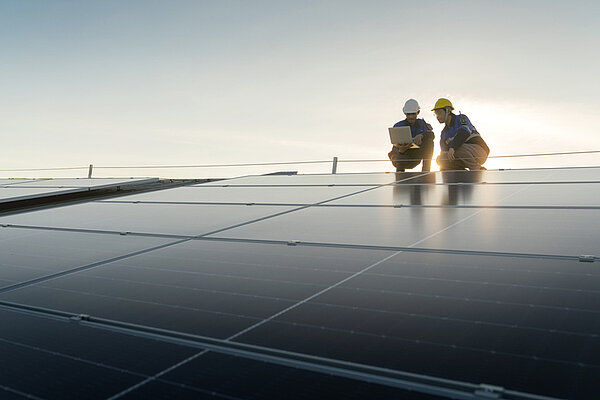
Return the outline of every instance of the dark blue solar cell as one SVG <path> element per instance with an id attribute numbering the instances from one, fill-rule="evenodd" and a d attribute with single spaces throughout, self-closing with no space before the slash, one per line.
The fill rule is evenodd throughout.
<path id="1" fill-rule="evenodd" d="M 0 387 L 6 387 L 5 391 L 0 390 L 0 397 L 4 398 L 4 393 L 20 393 L 38 398 L 85 399 L 104 399 L 192 355 L 195 351 L 189 348 L 82 326 L 74 322 L 39 317 L 11 311 L 0 310 L 2 325 L 0 332 L 0 352 L 4 361 L 0 378 Z"/>
<path id="2" fill-rule="evenodd" d="M 209 352 L 161 377 L 160 381 L 150 383 L 125 395 L 123 399 L 145 399 L 151 397 L 175 399 L 194 399 L 210 395 L 219 398 L 285 399 L 364 399 L 368 398 L 387 399 L 398 399 L 433 400 L 439 397 L 384 386 L 300 369 L 216 353 Z"/>

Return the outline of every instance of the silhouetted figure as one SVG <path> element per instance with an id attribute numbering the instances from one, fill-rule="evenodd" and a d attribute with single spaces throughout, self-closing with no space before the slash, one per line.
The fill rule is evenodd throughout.
<path id="1" fill-rule="evenodd" d="M 470 170 L 475 170 L 486 169 L 482 166 L 485 162 L 489 154 L 489 148 L 477 130 L 472 124 L 467 116 L 463 114 L 455 115 L 452 111 L 454 108 L 449 100 L 440 97 L 436 103 L 433 110 L 439 123 L 445 124 L 440 140 L 441 152 L 437 159 L 437 162 L 441 170 L 458 170 L 467 168 Z"/>
<path id="2" fill-rule="evenodd" d="M 423 162 L 422 171 L 430 171 L 431 161 L 434 146 L 433 142 L 434 138 L 434 134 L 431 125 L 426 123 L 424 119 L 418 119 L 417 117 L 420 112 L 420 107 L 417 101 L 413 99 L 408 99 L 403 108 L 403 112 L 407 118 L 396 123 L 394 127 L 410 126 L 413 141 L 418 147 L 412 147 L 412 144 L 404 145 L 394 145 L 388 155 L 397 172 L 402 172 L 406 169 L 410 169 L 414 168 Z"/>

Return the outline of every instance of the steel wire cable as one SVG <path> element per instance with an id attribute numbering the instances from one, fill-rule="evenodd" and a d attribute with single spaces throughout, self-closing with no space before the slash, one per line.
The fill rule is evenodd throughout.
<path id="1" fill-rule="evenodd" d="M 286 165 L 319 164 L 328 164 L 332 163 L 332 159 L 326 160 L 292 161 L 282 162 L 248 163 L 210 164 L 172 165 L 150 165 L 128 166 L 93 166 L 94 169 L 163 169 L 206 168 L 231 167 L 265 166 Z M 600 150 L 591 150 L 589 151 L 580 151 L 524 154 L 506 155 L 496 155 L 488 156 L 488 159 L 513 158 L 548 156 L 571 155 L 594 154 L 600 153 Z M 79 166 L 75 167 L 32 168 L 16 169 L 0 169 L 0 172 L 53 171 L 88 169 L 89 166 Z M 390 162 L 390 159 L 347 159 L 349 160 L 338 159 L 336 163 L 357 163 L 380 162 Z M 401 161 L 412 161 L 423 160 L 422 159 L 401 159 Z M 466 160 L 463 158 L 455 158 L 455 160 Z"/>

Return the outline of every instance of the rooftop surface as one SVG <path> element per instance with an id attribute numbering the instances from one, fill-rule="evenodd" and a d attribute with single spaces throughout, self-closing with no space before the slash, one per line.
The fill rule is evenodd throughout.
<path id="1" fill-rule="evenodd" d="M 574 168 L 440 172 L 250 176 L 0 215 L 0 349 L 7 360 L 0 375 L 0 394 L 9 398 L 74 398 L 123 399 L 146 398 L 287 398 L 536 399 L 551 398 L 592 399 L 599 390 L 600 357 L 600 168 Z"/>

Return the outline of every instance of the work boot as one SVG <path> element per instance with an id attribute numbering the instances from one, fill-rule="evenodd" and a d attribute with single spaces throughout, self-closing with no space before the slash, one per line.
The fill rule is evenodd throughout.
<path id="1" fill-rule="evenodd" d="M 430 172 L 431 161 L 430 159 L 428 160 L 423 160 L 422 168 L 422 172 Z"/>

